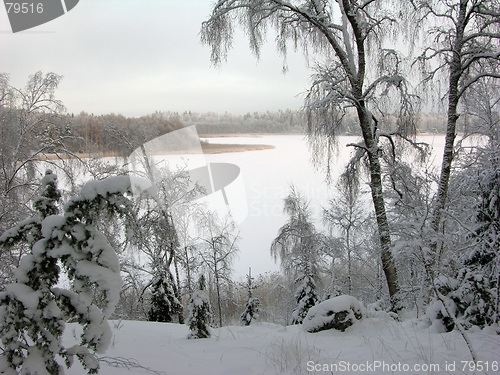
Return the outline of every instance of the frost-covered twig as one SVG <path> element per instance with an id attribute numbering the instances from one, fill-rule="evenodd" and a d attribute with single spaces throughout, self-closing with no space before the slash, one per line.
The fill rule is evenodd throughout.
<path id="1" fill-rule="evenodd" d="M 107 365 L 113 367 L 119 368 L 123 368 L 128 370 L 133 369 L 140 369 L 144 370 L 149 373 L 157 375 L 167 374 L 163 371 L 158 371 L 142 365 L 135 359 L 131 358 L 119 357 L 115 357 L 103 356 L 98 358 L 99 362 Z"/>
<path id="2" fill-rule="evenodd" d="M 475 233 L 475 230 L 474 230 L 470 228 L 456 217 L 450 213 L 445 210 L 443 210 L 443 214 L 444 214 L 451 218 L 464 229 L 469 233 Z"/>

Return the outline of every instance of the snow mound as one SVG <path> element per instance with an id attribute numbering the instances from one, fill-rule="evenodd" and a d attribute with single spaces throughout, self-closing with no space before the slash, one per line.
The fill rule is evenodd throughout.
<path id="1" fill-rule="evenodd" d="M 360 301 L 353 297 L 348 295 L 342 295 L 324 301 L 312 307 L 309 311 L 302 324 L 303 329 L 311 333 L 331 329 L 336 329 L 342 331 L 351 326 L 358 320 L 362 318 L 364 309 Z"/>

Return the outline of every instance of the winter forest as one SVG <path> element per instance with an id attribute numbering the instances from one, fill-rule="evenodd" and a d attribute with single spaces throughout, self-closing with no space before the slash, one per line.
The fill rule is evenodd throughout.
<path id="1" fill-rule="evenodd" d="M 236 30 L 243 30 L 257 59 L 264 45 L 275 42 L 286 71 L 287 51 L 300 50 L 311 63 L 311 84 L 304 97 L 304 109 L 241 115 L 186 112 L 158 112 L 140 117 L 68 113 L 56 91 L 63 78 L 57 73 L 39 71 L 28 77 L 25 87 L 12 87 L 8 72 L 0 75 L 0 374 L 220 374 L 401 373 L 424 374 L 496 374 L 500 369 L 500 5 L 497 0 L 218 0 L 201 26 L 200 41 L 210 47 L 212 63 L 223 72 Z M 234 263 L 240 253 L 238 224 L 230 214 L 220 215 L 197 200 L 209 194 L 186 167 L 165 163 L 160 154 L 148 153 L 144 145 L 196 125 L 202 152 L 211 153 L 219 138 L 239 134 L 304 135 L 312 165 L 323 176 L 332 193 L 318 216 L 312 213 L 309 200 L 297 186 L 290 185 L 280 203 L 283 223 L 267 246 L 268 259 L 279 264 L 281 270 L 255 274 L 248 263 L 248 275 L 234 275 Z M 445 146 L 437 157 L 421 135 L 433 133 Z M 349 156 L 339 175 L 335 173 L 338 152 Z M 267 153 L 264 149 L 241 149 L 231 143 L 233 153 Z M 345 149 L 338 149 L 341 137 L 354 137 Z M 281 168 L 271 160 L 264 168 Z"/>

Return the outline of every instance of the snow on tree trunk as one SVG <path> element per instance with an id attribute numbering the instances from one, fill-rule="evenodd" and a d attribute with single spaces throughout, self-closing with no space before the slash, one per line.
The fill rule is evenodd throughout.
<path id="1" fill-rule="evenodd" d="M 437 41 L 437 45 L 426 47 L 418 58 L 426 74 L 426 81 L 430 82 L 433 78 L 438 76 L 439 71 L 446 69 L 448 77 L 448 84 L 446 96 L 448 101 L 445 143 L 437 193 L 435 197 L 430 223 L 431 235 L 427 246 L 423 249 L 428 277 L 427 283 L 432 285 L 432 279 L 439 276 L 440 271 L 438 262 L 443 245 L 442 226 L 442 216 L 446 206 L 454 156 L 455 139 L 457 134 L 457 121 L 460 115 L 458 111 L 460 103 L 468 96 L 472 88 L 484 84 L 486 79 L 499 80 L 500 76 L 498 72 L 498 66 L 500 62 L 500 51 L 498 41 L 498 29 L 500 22 L 497 1 L 476 1 L 466 0 L 447 2 L 437 2 L 426 0 L 418 0 L 416 4 L 416 23 L 425 23 L 429 19 L 430 26 L 435 32 L 432 40 Z M 440 28 L 434 28 L 435 24 L 440 24 Z"/>
<path id="2" fill-rule="evenodd" d="M 399 293 L 399 286 L 398 277 L 391 250 L 392 244 L 386 210 L 382 186 L 381 167 L 379 155 L 379 148 L 373 136 L 371 129 L 372 128 L 369 113 L 364 104 L 360 104 L 357 108 L 360 123 L 369 161 L 371 194 L 375 212 L 381 249 L 381 260 L 388 287 L 391 300 L 391 309 L 396 312 L 402 308 Z"/>
<path id="3" fill-rule="evenodd" d="M 80 196 L 74 197 L 64 206 L 64 215 L 57 215 L 56 202 L 61 198 L 56 183 L 56 176 L 48 170 L 42 181 L 42 195 L 34 204 L 39 216 L 24 221 L 0 236 L 0 243 L 5 249 L 24 242 L 31 248 L 31 252 L 23 257 L 15 274 L 16 282 L 6 286 L 5 291 L 0 294 L 0 335 L 2 343 L 0 358 L 0 369 L 12 373 L 57 375 L 63 373 L 63 367 L 58 361 L 62 357 L 67 367 L 71 366 L 76 355 L 89 374 L 98 373 L 99 363 L 96 354 L 105 352 L 111 341 L 111 330 L 107 320 L 112 313 L 118 300 L 121 287 L 120 267 L 117 255 L 104 236 L 95 226 L 103 214 L 127 216 L 131 201 L 123 195 L 132 191 L 130 177 L 122 176 L 87 183 L 81 190 Z M 64 347 L 61 340 L 65 325 L 68 320 L 79 323 L 83 329 L 79 344 L 68 348 Z M 71 284 L 71 289 L 64 289 L 56 286 L 60 278 L 62 268 Z M 102 291 L 104 298 L 101 308 L 94 304 L 94 290 Z"/>

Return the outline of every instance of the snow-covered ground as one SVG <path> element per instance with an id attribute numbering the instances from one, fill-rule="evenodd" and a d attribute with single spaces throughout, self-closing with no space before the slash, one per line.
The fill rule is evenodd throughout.
<path id="1" fill-rule="evenodd" d="M 365 318 L 343 332 L 331 330 L 317 333 L 306 333 L 300 325 L 285 327 L 269 323 L 257 323 L 247 327 L 230 326 L 212 330 L 212 337 L 208 339 L 187 340 L 188 329 L 186 325 L 130 321 L 111 321 L 114 338 L 110 349 L 103 355 L 108 362 L 131 359 L 144 368 L 133 367 L 128 370 L 124 367 L 114 367 L 102 362 L 100 374 L 107 375 L 140 374 L 209 375 L 317 374 L 500 374 L 500 336 L 490 329 L 468 333 L 481 362 L 472 363 L 468 348 L 458 332 L 438 333 L 422 321 L 408 320 L 398 323 L 387 316 Z M 74 326 L 68 325 L 65 338 L 68 343 L 73 341 Z M 86 373 L 76 365 L 67 374 L 78 375 Z"/>

